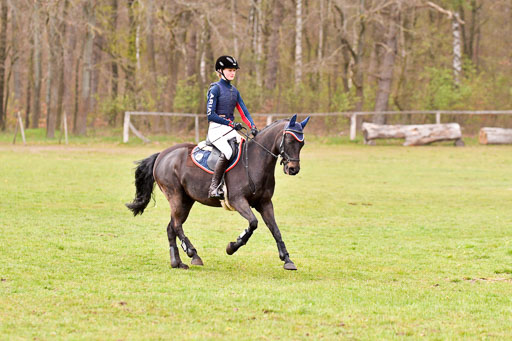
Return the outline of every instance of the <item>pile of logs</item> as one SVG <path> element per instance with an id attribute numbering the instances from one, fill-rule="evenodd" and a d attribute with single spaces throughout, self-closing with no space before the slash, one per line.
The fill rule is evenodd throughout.
<path id="1" fill-rule="evenodd" d="M 487 145 L 488 144 L 512 144 L 512 129 L 511 129 L 485 127 L 481 129 L 479 135 L 479 143 Z"/>
<path id="2" fill-rule="evenodd" d="M 398 138 L 405 139 L 404 146 L 413 146 L 424 145 L 439 141 L 454 140 L 456 146 L 464 146 L 462 139 L 461 129 L 459 123 L 437 124 L 407 125 L 381 125 L 365 122 L 362 126 L 365 144 L 375 145 L 375 139 L 385 139 Z"/>

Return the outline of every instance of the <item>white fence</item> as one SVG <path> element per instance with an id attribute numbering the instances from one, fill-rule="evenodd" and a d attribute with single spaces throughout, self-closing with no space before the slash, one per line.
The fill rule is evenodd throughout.
<path id="1" fill-rule="evenodd" d="M 448 111 L 438 110 L 436 111 L 396 111 L 374 112 L 341 112 L 319 113 L 298 113 L 299 116 L 325 117 L 330 116 L 345 117 L 350 119 L 350 140 L 356 139 L 357 116 L 378 115 L 435 115 L 436 123 L 441 123 L 441 115 L 512 115 L 512 110 L 501 110 L 493 111 L 489 110 L 483 111 Z M 199 119 L 205 119 L 205 114 L 181 113 L 144 112 L 125 112 L 123 135 L 123 142 L 127 143 L 129 139 L 129 129 L 142 140 L 149 142 L 133 125 L 130 120 L 130 115 L 151 116 L 186 117 L 194 117 L 195 123 L 195 140 L 199 143 Z M 267 126 L 277 117 L 289 117 L 293 115 L 292 113 L 255 113 L 251 116 L 260 117 L 266 117 Z"/>

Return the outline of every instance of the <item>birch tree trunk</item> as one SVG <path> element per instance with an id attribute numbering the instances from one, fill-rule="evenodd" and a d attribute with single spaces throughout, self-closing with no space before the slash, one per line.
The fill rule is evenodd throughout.
<path id="1" fill-rule="evenodd" d="M 13 74 L 14 100 L 18 108 L 20 108 L 22 103 L 22 83 L 21 70 L 22 64 L 19 60 L 21 43 L 18 38 L 17 35 L 20 29 L 19 24 L 20 23 L 19 14 L 17 10 L 11 8 L 11 28 L 10 32 L 11 36 L 12 55 L 13 61 L 12 66 L 13 70 Z"/>
<path id="2" fill-rule="evenodd" d="M 253 6 L 251 10 L 252 14 L 251 18 L 252 20 L 252 49 L 255 60 L 255 65 L 254 67 L 256 79 L 256 84 L 261 87 L 262 83 L 262 61 L 263 41 L 262 22 L 263 18 L 262 11 L 262 0 L 253 0 Z"/>
<path id="3" fill-rule="evenodd" d="M 32 89 L 34 82 L 34 75 L 32 71 L 34 68 L 34 59 L 35 51 L 32 36 L 30 42 L 30 50 L 28 64 L 28 72 L 26 86 L 26 90 L 25 97 L 26 95 L 25 108 L 25 129 L 31 127 L 31 108 L 32 102 L 31 98 L 32 94 Z"/>
<path id="4" fill-rule="evenodd" d="M 49 55 L 47 62 L 47 70 L 46 103 L 47 118 L 46 119 L 46 138 L 55 138 L 56 119 L 56 115 L 54 103 L 56 99 L 52 95 L 54 91 L 55 79 L 55 72 L 57 68 L 57 43 L 56 20 L 58 11 L 56 6 L 49 6 L 47 13 L 46 32 L 47 30 L 47 43 Z"/>
<path id="5" fill-rule="evenodd" d="M 320 0 L 319 16 L 320 20 L 318 34 L 317 58 L 317 70 L 315 80 L 315 88 L 318 88 L 320 83 L 321 73 L 323 63 L 324 51 L 325 34 L 328 28 L 327 24 L 326 15 L 326 0 Z M 327 2 L 327 6 L 329 5 Z"/>
<path id="6" fill-rule="evenodd" d="M 320 2 L 319 6 L 320 4 L 319 14 L 320 20 L 318 36 L 317 58 L 317 60 L 319 64 L 322 62 L 323 56 L 324 30 L 324 26 L 325 16 L 324 14 L 325 0 L 319 0 Z"/>
<path id="7" fill-rule="evenodd" d="M 54 81 L 53 64 L 55 61 L 54 52 L 50 51 L 54 48 L 49 46 L 48 48 L 50 56 L 47 60 L 47 66 L 46 89 L 45 103 L 46 105 L 46 138 L 54 138 L 55 123 L 54 119 L 54 115 L 52 111 L 52 89 Z M 52 34 L 48 33 L 50 35 Z"/>
<path id="8" fill-rule="evenodd" d="M 34 85 L 33 83 L 34 95 L 32 101 L 33 118 L 31 122 L 31 128 L 37 128 L 39 124 L 40 114 L 40 107 L 41 85 L 41 68 L 42 70 L 41 61 L 41 35 L 40 18 L 39 20 L 40 12 L 40 0 L 35 0 L 33 10 L 32 20 L 33 26 L 34 57 L 34 62 L 33 64 L 34 68 L 33 72 L 34 76 Z"/>
<path id="9" fill-rule="evenodd" d="M 200 48 L 199 67 L 199 71 L 200 81 L 203 86 L 206 82 L 206 49 L 207 41 L 210 39 L 208 23 L 204 15 L 202 15 L 200 19 L 201 21 L 201 31 Z"/>
<path id="10" fill-rule="evenodd" d="M 296 11 L 295 40 L 295 85 L 298 86 L 302 81 L 302 71 L 303 67 L 302 62 L 302 32 L 303 28 L 302 17 L 302 0 L 296 0 Z"/>
<path id="11" fill-rule="evenodd" d="M 383 56 L 383 60 L 381 64 L 378 81 L 378 87 L 375 105 L 374 111 L 387 111 L 392 87 L 392 79 L 395 62 L 395 58 L 397 51 L 397 42 L 399 19 L 400 13 L 397 5 L 391 5 L 390 10 L 388 24 L 389 25 L 386 37 L 386 42 L 385 51 Z M 374 115 L 373 122 L 377 124 L 386 124 L 386 115 Z"/>
<path id="12" fill-rule="evenodd" d="M 353 75 L 353 83 L 356 88 L 356 99 L 357 97 L 355 108 L 356 111 L 362 111 L 364 103 L 364 76 L 362 62 L 363 58 L 364 46 L 365 35 L 366 29 L 366 23 L 364 14 L 365 12 L 365 0 L 360 0 L 358 9 L 359 13 L 359 28 L 357 37 L 357 41 L 356 52 L 354 56 Z M 360 122 L 356 123 L 359 127 Z"/>
<path id="13" fill-rule="evenodd" d="M 231 21 L 232 27 L 233 41 L 233 45 L 235 56 L 233 57 L 238 58 L 239 58 L 238 34 L 237 31 L 237 20 L 236 22 L 237 15 L 237 11 L 236 0 L 231 0 L 231 12 L 232 16 Z"/>
<path id="14" fill-rule="evenodd" d="M 201 21 L 201 33 L 200 40 L 199 73 L 197 78 L 201 89 L 206 88 L 207 76 L 207 69 L 206 71 L 207 64 L 210 65 L 207 61 L 208 56 L 212 53 L 211 50 L 210 40 L 211 36 L 210 29 L 210 25 L 203 14 L 200 19 Z M 206 96 L 200 96 L 199 104 L 196 112 L 200 113 L 205 109 Z"/>
<path id="15" fill-rule="evenodd" d="M 66 38 L 68 14 L 69 4 L 69 0 L 65 0 L 63 6 L 62 17 L 59 24 L 60 37 L 58 45 L 58 59 L 57 63 L 58 67 L 58 84 L 56 110 L 57 122 L 56 126 L 59 127 L 61 122 L 61 118 L 63 113 L 63 105 L 65 89 L 66 89 L 65 84 L 66 76 L 65 78 L 66 71 L 68 68 L 65 62 L 65 54 Z"/>
<path id="16" fill-rule="evenodd" d="M 98 34 L 94 34 L 93 43 L 93 47 L 91 68 L 91 91 L 89 96 L 90 100 L 89 108 L 90 112 L 95 112 L 97 105 L 97 96 L 100 79 L 101 75 L 99 67 L 102 63 L 101 61 L 102 57 L 101 51 L 103 48 L 103 40 Z"/>
<path id="17" fill-rule="evenodd" d="M 77 129 L 76 133 L 79 135 L 85 135 L 87 131 L 87 117 L 90 111 L 91 83 L 93 65 L 92 61 L 93 55 L 93 45 L 94 37 L 93 28 L 95 24 L 94 8 L 91 2 L 87 1 L 84 5 L 84 15 L 87 21 L 87 26 L 84 44 L 82 74 L 81 103 L 81 109 L 79 112 L 77 124 Z"/>
<path id="18" fill-rule="evenodd" d="M 277 77 L 279 62 L 280 55 L 279 51 L 280 37 L 280 29 L 282 20 L 283 12 L 283 6 L 280 0 L 274 0 L 273 3 L 271 29 L 268 47 L 267 56 L 267 61 L 265 81 L 265 86 L 267 90 L 272 90 L 276 87 L 277 81 Z"/>
<path id="19" fill-rule="evenodd" d="M 155 55 L 154 32 L 154 4 L 153 0 L 150 0 L 146 2 L 147 13 L 146 14 L 146 50 L 148 63 L 148 67 L 151 75 L 150 76 L 156 86 L 157 75 Z"/>
<path id="20" fill-rule="evenodd" d="M 4 100 L 5 78 L 5 71 L 6 49 L 7 33 L 7 29 L 8 11 L 7 0 L 1 0 L 0 8 L 1 10 L 1 17 L 0 40 L 0 129 L 5 132 L 6 126 L 6 112 L 4 108 Z"/>
<path id="21" fill-rule="evenodd" d="M 124 69 L 125 73 L 125 92 L 128 97 L 129 103 L 128 105 L 129 109 L 135 109 L 136 107 L 135 91 L 136 87 L 136 75 L 137 53 L 136 41 L 137 31 L 137 25 L 135 15 L 135 0 L 128 0 L 128 22 L 129 26 L 128 47 L 126 65 Z"/>
<path id="22" fill-rule="evenodd" d="M 460 85 L 460 76 L 462 69 L 461 47 L 460 24 L 459 25 L 460 17 L 458 13 L 453 13 L 452 24 L 453 46 L 453 63 L 454 81 L 456 85 Z"/>
<path id="23" fill-rule="evenodd" d="M 111 92 L 110 96 L 112 100 L 117 99 L 118 95 L 118 87 L 119 77 L 118 64 L 117 59 L 113 58 L 110 66 L 112 75 L 111 86 Z M 117 29 L 118 7 L 118 0 L 111 0 L 110 2 L 111 10 L 111 14 L 109 18 L 109 27 L 115 32 Z M 113 41 L 109 43 L 112 44 L 111 49 L 115 49 L 116 43 L 117 42 Z M 114 116 L 114 125 L 116 120 Z"/>

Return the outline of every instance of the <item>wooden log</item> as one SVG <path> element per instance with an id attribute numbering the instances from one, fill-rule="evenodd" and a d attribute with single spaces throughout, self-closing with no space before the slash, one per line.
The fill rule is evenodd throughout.
<path id="1" fill-rule="evenodd" d="M 491 144 L 512 144 L 512 129 L 499 128 L 489 127 L 484 127 L 480 129 L 479 138 L 479 143 L 484 145 Z"/>
<path id="2" fill-rule="evenodd" d="M 401 138 L 405 139 L 404 146 L 411 146 L 424 145 L 436 142 L 450 140 L 455 140 L 455 146 L 464 146 L 462 139 L 461 129 L 459 123 L 437 124 L 411 125 L 381 125 L 364 122 L 362 127 L 365 144 L 375 144 L 375 139 Z"/>

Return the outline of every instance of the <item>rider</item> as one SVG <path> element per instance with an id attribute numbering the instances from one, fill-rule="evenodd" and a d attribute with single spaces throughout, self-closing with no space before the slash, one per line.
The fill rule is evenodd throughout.
<path id="1" fill-rule="evenodd" d="M 237 108 L 243 121 L 251 128 L 251 132 L 255 137 L 258 131 L 241 97 L 239 91 L 230 83 L 234 78 L 239 65 L 235 58 L 228 56 L 220 56 L 215 63 L 215 69 L 220 79 L 219 81 L 211 84 L 207 94 L 207 116 L 209 124 L 207 139 L 216 147 L 220 150 L 221 155 L 216 165 L 208 195 L 211 198 L 223 198 L 224 193 L 220 186 L 223 175 L 231 160 L 234 155 L 234 150 L 236 139 L 238 135 L 237 131 L 242 130 L 242 124 L 234 122 L 234 109 Z"/>

